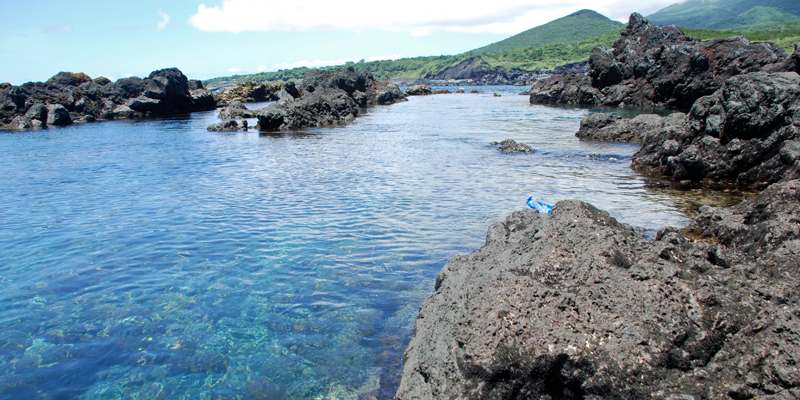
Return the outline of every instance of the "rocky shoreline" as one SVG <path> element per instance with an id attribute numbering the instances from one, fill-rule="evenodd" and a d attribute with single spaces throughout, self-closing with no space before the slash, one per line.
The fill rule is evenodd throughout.
<path id="1" fill-rule="evenodd" d="M 219 113 L 219 118 L 226 121 L 209 126 L 210 131 L 232 131 L 247 130 L 247 122 L 243 121 L 243 127 L 233 119 L 258 118 L 257 128 L 264 131 L 292 130 L 336 125 L 352 122 L 364 108 L 379 105 L 387 105 L 408 100 L 397 86 L 387 81 L 376 81 L 371 73 L 366 71 L 356 71 L 350 67 L 323 71 L 315 70 L 308 72 L 299 86 L 292 83 L 270 85 L 253 83 L 241 85 L 216 97 L 227 106 Z M 276 102 L 258 110 L 250 111 L 244 107 L 243 101 L 253 101 L 254 97 L 258 101 L 274 100 Z"/>
<path id="2" fill-rule="evenodd" d="M 392 81 L 401 86 L 425 85 L 432 86 L 489 86 L 502 85 L 529 86 L 534 82 L 556 75 L 565 74 L 579 74 L 588 72 L 589 67 L 588 61 L 575 62 L 556 67 L 552 70 L 541 70 L 527 71 L 514 68 L 507 70 L 502 67 L 493 68 L 477 55 L 458 64 L 429 77 L 409 80 L 401 79 Z"/>
<path id="3" fill-rule="evenodd" d="M 797 51 L 789 58 L 768 45 L 747 43 L 738 37 L 703 43 L 683 35 L 674 27 L 655 27 L 635 13 L 626 31 L 611 50 L 596 49 L 590 61 L 590 75 L 563 75 L 533 84 L 530 102 L 689 108 L 688 114 L 642 115 L 629 119 L 607 114 L 592 114 L 583 119 L 577 136 L 582 140 L 618 141 L 642 144 L 631 167 L 671 181 L 764 190 L 756 197 L 729 208 L 703 207 L 690 225 L 682 229 L 663 228 L 652 242 L 597 208 L 581 201 L 561 201 L 546 215 L 526 208 L 489 227 L 485 246 L 467 255 L 454 257 L 436 277 L 435 293 L 422 303 L 412 339 L 405 353 L 397 399 L 503 398 L 622 399 L 779 399 L 800 397 L 800 291 L 800 95 L 800 77 L 796 72 Z"/>
<path id="4" fill-rule="evenodd" d="M 114 82 L 102 77 L 93 80 L 83 73 L 61 72 L 45 82 L 29 82 L 19 86 L 8 85 L 0 91 L 0 129 L 13 130 L 26 130 L 67 125 L 74 123 L 91 122 L 101 119 L 127 119 L 184 114 L 192 112 L 214 110 L 217 104 L 212 95 L 198 80 L 189 80 L 177 67 L 154 71 L 145 79 L 134 77 L 120 79 Z"/>

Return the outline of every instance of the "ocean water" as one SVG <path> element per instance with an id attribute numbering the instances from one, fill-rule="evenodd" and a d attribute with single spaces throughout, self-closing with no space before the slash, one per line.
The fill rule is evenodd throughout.
<path id="1" fill-rule="evenodd" d="M 481 247 L 488 225 L 523 207 L 532 193 L 550 203 L 565 199 L 586 200 L 651 237 L 660 227 L 685 225 L 697 203 L 673 191 L 660 189 L 629 168 L 635 145 L 582 143 L 573 136 L 588 109 L 528 105 L 528 96 L 517 96 L 518 87 L 481 88 L 485 93 L 414 97 L 404 103 L 371 109 L 348 126 L 283 133 L 211 133 L 204 128 L 216 120 L 216 111 L 163 120 L 105 122 L 23 133 L 0 133 L 0 399 L 341 399 L 392 398 L 399 380 L 402 353 L 410 339 L 420 302 L 433 292 L 434 277 L 449 258 Z M 533 146 L 535 154 L 501 154 L 489 143 L 510 138 Z"/>

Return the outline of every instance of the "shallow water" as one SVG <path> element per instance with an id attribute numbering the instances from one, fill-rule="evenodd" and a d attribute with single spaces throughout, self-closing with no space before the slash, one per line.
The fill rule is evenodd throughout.
<path id="1" fill-rule="evenodd" d="M 519 87 L 483 88 L 484 93 L 413 97 L 408 102 L 372 109 L 349 126 L 278 134 L 206 132 L 206 126 L 217 121 L 215 111 L 183 118 L 134 122 L 106 122 L 33 132 L 0 134 L 0 334 L 0 398 L 75 398 L 92 399 L 357 398 L 360 393 L 390 399 L 398 383 L 402 354 L 412 334 L 419 303 L 433 291 L 434 277 L 449 258 L 481 247 L 488 225 L 521 208 L 531 193 L 551 203 L 568 198 L 588 201 L 651 237 L 662 225 L 684 226 L 696 206 L 677 192 L 656 189 L 628 167 L 636 145 L 581 143 L 573 136 L 587 109 L 531 106 Z M 510 138 L 531 145 L 536 154 L 501 154 L 488 143 Z"/>

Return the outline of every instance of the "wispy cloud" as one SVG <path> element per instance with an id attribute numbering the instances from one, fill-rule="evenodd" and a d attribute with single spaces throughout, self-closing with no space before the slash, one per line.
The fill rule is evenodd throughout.
<path id="1" fill-rule="evenodd" d="M 231 68 L 227 71 L 229 72 L 236 73 L 238 73 L 242 71 L 242 69 L 238 68 L 233 67 L 235 68 Z"/>
<path id="2" fill-rule="evenodd" d="M 389 12 L 375 6 L 374 0 L 300 0 L 281 2 L 269 2 L 258 0 L 224 0 L 221 6 L 199 5 L 197 13 L 189 17 L 188 23 L 198 29 L 213 32 L 236 32 L 346 30 L 361 32 L 373 30 L 401 32 L 414 36 L 426 36 L 438 31 L 466 33 L 493 33 L 514 34 L 585 8 L 592 9 L 613 19 L 626 19 L 631 12 L 638 11 L 645 15 L 671 4 L 676 0 L 653 0 L 646 2 L 639 0 L 563 0 L 555 3 L 549 0 L 495 0 L 490 7 L 465 3 L 454 5 L 453 1 L 433 0 L 406 0 L 403 4 L 403 9 L 424 11 L 411 13 Z"/>
<path id="3" fill-rule="evenodd" d="M 62 25 L 53 27 L 49 27 L 43 30 L 43 33 L 48 34 L 54 35 L 57 34 L 64 34 L 73 32 L 73 28 L 71 25 L 67 24 L 66 25 Z"/>
<path id="4" fill-rule="evenodd" d="M 160 31 L 164 30 L 170 23 L 171 19 L 169 15 L 160 10 L 159 9 L 158 13 L 161 18 L 161 19 L 157 24 L 157 29 Z"/>

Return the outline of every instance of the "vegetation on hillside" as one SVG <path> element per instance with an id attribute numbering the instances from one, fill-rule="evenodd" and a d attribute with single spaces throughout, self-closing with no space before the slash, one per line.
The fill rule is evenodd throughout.
<path id="1" fill-rule="evenodd" d="M 592 10 L 581 10 L 574 13 L 528 30 L 498 42 L 470 51 L 466 53 L 471 55 L 492 54 L 513 50 L 544 46 L 550 44 L 561 44 L 576 43 L 592 39 L 611 31 L 617 32 L 625 26 L 621 23 L 612 20 Z"/>
<path id="2" fill-rule="evenodd" d="M 509 69 L 515 68 L 528 71 L 539 70 L 550 70 L 558 66 L 588 59 L 592 49 L 598 46 L 610 47 L 619 36 L 620 28 L 591 39 L 573 43 L 559 43 L 533 47 L 520 48 L 501 52 L 496 54 L 480 54 L 481 58 L 493 68 L 502 67 Z M 358 70 L 371 71 L 377 80 L 392 79 L 405 79 L 410 80 L 430 77 L 476 55 L 468 53 L 451 56 L 433 56 L 406 58 L 402 59 L 352 63 L 346 64 Z M 248 75 L 236 75 L 203 81 L 206 86 L 213 87 L 225 84 L 235 84 L 251 81 L 299 81 L 309 69 L 304 67 L 294 69 Z"/>
<path id="3" fill-rule="evenodd" d="M 687 27 L 706 29 L 744 29 L 795 21 L 800 21 L 800 1 L 794 0 L 720 0 L 716 1 L 698 0 L 690 0 L 674 4 L 647 16 L 648 20 L 657 24 L 674 24 Z"/>
<path id="4" fill-rule="evenodd" d="M 567 43 L 548 43 L 543 45 L 518 47 L 493 53 L 476 53 L 479 49 L 453 56 L 434 56 L 416 57 L 392 60 L 346 63 L 358 70 L 366 70 L 372 72 L 375 78 L 381 80 L 387 79 L 410 80 L 421 78 L 429 78 L 446 69 L 475 56 L 480 56 L 487 65 L 492 68 L 502 67 L 509 70 L 514 68 L 527 71 L 542 70 L 550 70 L 558 66 L 588 59 L 592 49 L 598 46 L 610 47 L 618 37 L 622 27 L 618 27 L 594 38 Z M 685 34 L 705 40 L 738 35 L 743 35 L 753 42 L 773 41 L 787 53 L 793 52 L 794 46 L 800 39 L 800 20 L 777 24 L 762 25 L 737 29 L 715 30 L 681 27 Z M 204 81 L 205 85 L 211 87 L 253 81 L 257 82 L 274 81 L 300 81 L 311 68 L 301 67 L 277 72 L 266 72 L 249 75 L 238 75 L 216 78 Z"/>

